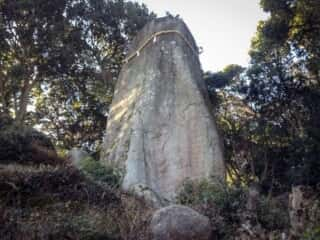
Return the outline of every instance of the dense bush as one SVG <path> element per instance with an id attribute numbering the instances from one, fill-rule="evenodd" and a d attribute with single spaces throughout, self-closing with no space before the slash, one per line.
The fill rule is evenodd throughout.
<path id="1" fill-rule="evenodd" d="M 102 165 L 101 162 L 94 159 L 90 157 L 89 157 L 82 159 L 80 162 L 80 168 L 83 172 L 94 180 L 106 183 L 111 186 L 116 188 L 120 186 L 121 175 L 120 171 L 113 167 L 109 166 Z"/>
<path id="2" fill-rule="evenodd" d="M 0 239 L 26 239 L 22 236 L 29 235 L 28 239 L 101 239 L 96 236 L 104 236 L 104 239 L 117 239 L 109 237 L 110 229 L 99 230 L 97 226 L 101 225 L 102 221 L 94 208 L 98 208 L 100 212 L 105 211 L 113 205 L 120 201 L 118 195 L 109 189 L 89 180 L 78 170 L 72 167 L 54 167 L 50 166 L 32 167 L 33 166 L 25 167 L 13 168 L 9 167 L 0 170 Z M 82 222 L 76 221 L 77 218 L 83 220 Z"/>
<path id="3" fill-rule="evenodd" d="M 0 171 L 0 199 L 6 199 L 7 206 L 40 206 L 47 203 L 47 201 L 53 202 L 60 201 L 68 201 L 72 200 L 80 202 L 88 202 L 103 206 L 106 204 L 117 200 L 116 196 L 112 191 L 86 179 L 84 175 L 76 169 L 71 167 L 54 168 L 52 167 L 43 167 L 40 169 L 25 169 L 22 171 Z"/>
<path id="4" fill-rule="evenodd" d="M 19 127 L 14 124 L 7 124 L 5 125 L 1 125 L 0 130 L 0 163 L 5 164 L 11 163 L 28 164 L 30 165 L 35 164 L 41 164 L 58 165 L 66 163 L 64 160 L 58 157 L 54 147 L 51 141 L 47 136 L 40 132 L 32 128 L 28 127 Z"/>
<path id="5" fill-rule="evenodd" d="M 269 199 L 265 197 L 262 196 L 259 200 L 259 202 L 257 208 L 257 219 L 260 224 L 266 229 L 270 231 L 271 230 L 281 230 L 288 229 L 290 226 L 290 222 L 288 208 L 287 203 L 285 204 L 280 201 L 276 201 L 275 199 Z"/>
<path id="6" fill-rule="evenodd" d="M 110 167 L 103 166 L 92 158 L 85 158 L 80 163 L 80 169 L 76 168 L 63 159 L 58 157 L 50 140 L 44 135 L 31 128 L 17 128 L 10 120 L 4 119 L 0 124 L 0 173 L 0 240 L 15 239 L 36 239 L 70 239 L 93 240 L 104 239 L 108 240 L 127 239 L 147 239 L 147 228 L 151 213 L 151 208 L 145 204 L 142 200 L 116 189 L 120 182 L 120 172 Z"/>
<path id="7" fill-rule="evenodd" d="M 264 234 L 275 234 L 280 236 L 282 232 L 288 232 L 290 228 L 290 222 L 288 204 L 288 195 L 286 194 L 276 197 L 270 197 L 263 195 L 257 195 L 253 209 L 249 203 L 253 201 L 250 197 L 249 189 L 245 187 L 237 187 L 226 184 L 217 184 L 212 181 L 204 180 L 199 181 L 186 181 L 180 191 L 177 198 L 177 203 L 188 205 L 210 218 L 213 233 L 220 239 L 233 239 L 242 232 L 248 231 L 242 226 L 246 225 L 254 235 L 254 239 L 259 239 Z M 313 227 L 308 234 L 317 234 Z"/>
<path id="8" fill-rule="evenodd" d="M 303 237 L 302 239 L 305 240 L 319 240 L 320 238 L 320 226 L 310 229 L 308 229 L 304 232 Z"/>
<path id="9" fill-rule="evenodd" d="M 244 188 L 238 188 L 226 185 L 225 183 L 217 184 L 208 180 L 192 181 L 189 180 L 184 183 L 182 188 L 177 198 L 178 202 L 182 204 L 201 204 L 214 203 L 217 207 L 226 211 L 235 211 L 240 208 L 243 208 L 245 204 L 246 192 Z"/>
<path id="10" fill-rule="evenodd" d="M 245 208 L 247 196 L 247 189 L 234 187 L 223 183 L 219 184 L 206 180 L 199 181 L 186 181 L 183 185 L 177 197 L 177 203 L 188 205 L 197 210 L 209 218 L 213 228 L 212 230 L 219 239 L 229 239 L 235 232 L 241 220 L 241 212 Z"/>
<path id="11" fill-rule="evenodd" d="M 6 240 L 13 239 L 31 239 L 70 239 L 93 240 L 104 239 L 108 240 L 125 239 L 148 239 L 146 233 L 151 210 L 143 201 L 116 189 L 111 188 L 107 185 L 98 183 L 88 178 L 79 170 L 71 166 L 17 166 L 13 167 L 9 166 L 0 169 L 0 239 Z"/>

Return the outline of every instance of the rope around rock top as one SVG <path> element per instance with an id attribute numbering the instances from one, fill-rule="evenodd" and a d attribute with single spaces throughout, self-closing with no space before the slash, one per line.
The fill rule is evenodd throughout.
<path id="1" fill-rule="evenodd" d="M 176 30 L 164 30 L 166 31 L 161 31 L 157 32 L 152 35 L 133 53 L 123 60 L 123 63 L 127 63 L 137 56 L 139 56 L 141 51 L 153 40 L 153 42 L 156 42 L 158 36 L 163 35 L 169 34 L 173 33 L 178 35 L 179 36 L 184 40 L 195 55 L 199 55 L 201 53 L 193 47 L 193 46 L 184 35 L 180 32 Z"/>

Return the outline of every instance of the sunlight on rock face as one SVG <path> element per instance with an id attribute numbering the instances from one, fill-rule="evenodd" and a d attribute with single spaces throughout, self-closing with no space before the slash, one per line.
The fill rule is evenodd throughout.
<path id="1" fill-rule="evenodd" d="M 137 97 L 138 91 L 137 89 L 133 89 L 130 93 L 128 93 L 126 97 L 122 100 L 113 106 L 112 107 L 110 111 L 110 114 L 114 117 L 112 117 L 111 121 L 118 121 L 127 113 L 127 109 L 135 102 Z M 109 123 L 112 124 L 112 122 Z"/>
<path id="2" fill-rule="evenodd" d="M 182 34 L 173 33 L 157 37 L 157 41 L 149 44 L 124 66 L 121 72 L 112 105 L 101 159 L 104 163 L 116 165 L 124 170 L 123 188 L 129 190 L 138 185 L 144 185 L 161 198 L 173 200 L 177 191 L 186 179 L 199 179 L 214 176 L 223 181 L 225 172 L 220 139 L 217 132 L 214 119 L 209 110 L 210 106 L 205 88 L 199 60 L 196 51 L 197 47 L 191 34 L 182 20 L 168 17 L 154 20 L 141 31 L 133 42 L 131 52 L 135 52 L 153 33 L 169 30 L 175 30 Z"/>

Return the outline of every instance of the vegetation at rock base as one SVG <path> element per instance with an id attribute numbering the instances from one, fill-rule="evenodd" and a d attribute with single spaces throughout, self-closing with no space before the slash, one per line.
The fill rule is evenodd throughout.
<path id="1" fill-rule="evenodd" d="M 319 192 L 314 192 L 309 190 L 308 197 L 302 200 L 308 203 L 298 209 L 298 217 L 304 224 L 298 235 L 293 234 L 291 229 L 293 209 L 290 209 L 290 202 L 289 195 L 285 194 L 278 197 L 269 198 L 261 194 L 254 199 L 250 194 L 250 188 L 241 186 L 234 186 L 223 183 L 219 184 L 213 181 L 206 179 L 196 181 L 187 180 L 182 187 L 177 197 L 178 204 L 188 205 L 209 218 L 212 226 L 213 235 L 219 239 L 281 239 L 282 234 L 285 234 L 285 239 L 317 239 L 318 229 L 320 222 L 320 211 Z"/>
<path id="2" fill-rule="evenodd" d="M 106 183 L 110 186 L 116 188 L 120 187 L 121 178 L 122 176 L 121 171 L 117 169 L 110 166 L 106 166 L 101 164 L 101 162 L 91 157 L 88 157 L 81 160 L 79 166 L 82 171 L 94 180 L 97 181 Z"/>
<path id="3" fill-rule="evenodd" d="M 0 239 L 115 239 L 147 239 L 148 235 L 147 227 L 152 208 L 142 200 L 114 188 L 113 181 L 96 182 L 89 178 L 81 171 L 70 165 L 59 166 L 45 165 L 45 159 L 41 165 L 24 165 L 14 162 L 0 165 Z M 103 180 L 110 179 L 108 175 Z"/>

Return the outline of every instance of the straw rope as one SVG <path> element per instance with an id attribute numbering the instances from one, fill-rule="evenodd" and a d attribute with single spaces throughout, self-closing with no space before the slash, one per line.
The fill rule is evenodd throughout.
<path id="1" fill-rule="evenodd" d="M 141 51 L 153 40 L 154 42 L 156 41 L 158 36 L 162 35 L 171 34 L 173 33 L 176 34 L 182 38 L 186 43 L 195 55 L 199 55 L 199 51 L 194 48 L 193 46 L 184 35 L 180 32 L 176 30 L 167 30 L 163 31 L 160 31 L 155 33 L 144 42 L 137 50 L 126 58 L 124 59 L 123 63 L 127 63 L 137 56 L 139 56 Z"/>

